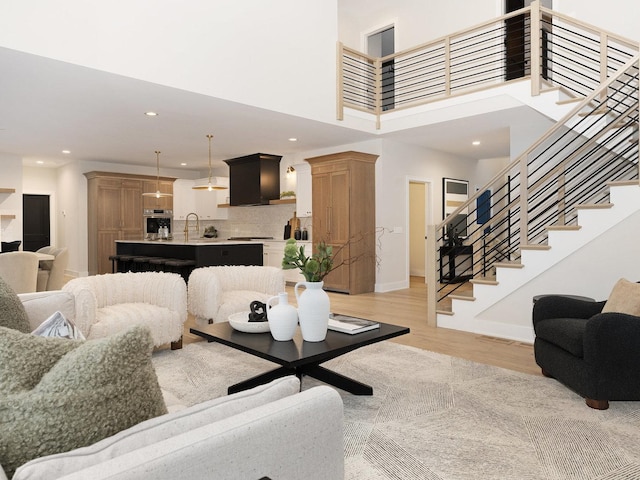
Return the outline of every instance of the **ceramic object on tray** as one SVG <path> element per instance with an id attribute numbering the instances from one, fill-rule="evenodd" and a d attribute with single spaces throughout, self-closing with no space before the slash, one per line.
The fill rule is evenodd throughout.
<path id="1" fill-rule="evenodd" d="M 248 333 L 263 333 L 270 332 L 269 324 L 268 321 L 260 322 L 248 322 L 249 311 L 231 314 L 228 319 L 231 327 L 238 331 Z"/>

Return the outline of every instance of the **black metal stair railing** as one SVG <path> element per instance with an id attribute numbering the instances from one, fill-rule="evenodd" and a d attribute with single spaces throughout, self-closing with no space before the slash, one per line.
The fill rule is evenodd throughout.
<path id="1" fill-rule="evenodd" d="M 473 248 L 473 261 L 469 269 L 475 280 L 491 278 L 495 267 L 505 262 L 519 262 L 521 248 L 534 246 L 545 247 L 549 227 L 564 228 L 577 225 L 577 206 L 588 204 L 603 204 L 608 202 L 608 182 L 639 181 L 638 148 L 638 54 L 620 72 L 599 87 L 536 143 L 497 175 L 485 186 L 435 228 L 433 248 L 429 255 L 435 255 L 440 246 L 447 244 L 446 227 L 459 214 L 466 214 L 468 224 L 468 237 L 465 243 Z M 438 283 L 439 273 L 431 272 L 436 284 L 434 300 L 441 303 L 447 297 L 458 292 L 463 284 Z M 482 224 L 477 223 L 480 198 L 483 191 L 489 191 L 490 219 Z"/>

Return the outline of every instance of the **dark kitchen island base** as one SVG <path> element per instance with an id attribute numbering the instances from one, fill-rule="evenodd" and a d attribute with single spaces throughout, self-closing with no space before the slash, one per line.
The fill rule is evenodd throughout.
<path id="1" fill-rule="evenodd" d="M 179 273 L 186 279 L 194 268 L 209 266 L 240 265 L 263 265 L 263 244 L 254 242 L 240 243 L 213 242 L 209 243 L 183 243 L 168 241 L 116 241 L 116 258 L 117 266 L 116 271 L 120 272 L 129 271 L 167 271 Z"/>

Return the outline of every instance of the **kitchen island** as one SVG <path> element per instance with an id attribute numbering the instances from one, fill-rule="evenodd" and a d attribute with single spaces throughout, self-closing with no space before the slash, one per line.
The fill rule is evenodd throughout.
<path id="1" fill-rule="evenodd" d="M 153 270 L 178 272 L 188 279 L 188 274 L 195 268 L 207 266 L 236 265 L 263 265 L 263 243 L 256 241 L 247 241 L 204 239 L 199 238 L 194 240 L 116 240 L 116 252 L 114 270 L 119 271 L 125 271 L 129 270 L 140 271 Z"/>

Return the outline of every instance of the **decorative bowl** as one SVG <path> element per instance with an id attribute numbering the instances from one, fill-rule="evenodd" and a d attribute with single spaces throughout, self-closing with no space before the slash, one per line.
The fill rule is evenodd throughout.
<path id="1" fill-rule="evenodd" d="M 270 332 L 269 325 L 267 321 L 261 322 L 249 322 L 248 318 L 250 311 L 245 311 L 247 312 L 242 312 L 233 314 L 228 317 L 228 320 L 232 328 L 235 330 L 246 333 L 263 333 Z"/>

